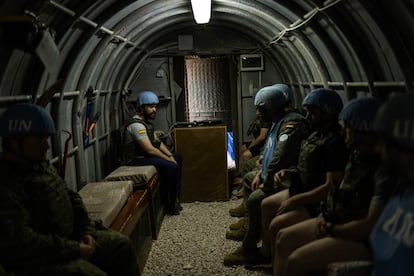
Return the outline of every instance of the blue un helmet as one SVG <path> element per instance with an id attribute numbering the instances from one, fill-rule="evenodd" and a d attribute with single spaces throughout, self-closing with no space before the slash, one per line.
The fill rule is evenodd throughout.
<path id="1" fill-rule="evenodd" d="M 358 131 L 367 132 L 373 132 L 373 126 L 376 115 L 381 103 L 378 99 L 374 98 L 357 98 L 350 101 L 346 104 L 342 110 L 339 115 L 339 120 L 343 121 L 350 127 Z"/>
<path id="2" fill-rule="evenodd" d="M 137 103 L 138 107 L 145 105 L 150 105 L 159 104 L 159 100 L 157 95 L 154 92 L 150 91 L 144 91 L 139 94 L 137 98 Z"/>
<path id="3" fill-rule="evenodd" d="M 286 102 L 291 102 L 293 98 L 293 93 L 291 89 L 288 85 L 280 83 L 279 83 L 272 85 L 283 92 L 286 98 Z"/>
<path id="4" fill-rule="evenodd" d="M 390 139 L 399 146 L 410 150 L 414 150 L 414 110 L 412 106 L 414 102 L 414 93 L 400 93 L 391 95 L 387 101 L 381 106 L 377 114 L 374 124 L 374 130 L 379 133 L 383 134 L 386 138 Z"/>
<path id="5" fill-rule="evenodd" d="M 286 98 L 282 90 L 281 90 L 276 87 L 272 86 L 268 86 L 260 89 L 255 96 L 254 103 L 257 108 L 263 108 L 267 113 L 271 114 L 276 111 L 282 107 L 286 104 Z"/>
<path id="6" fill-rule="evenodd" d="M 322 112 L 327 113 L 335 114 L 339 114 L 342 109 L 343 105 L 342 100 L 337 92 L 333 90 L 325 88 L 319 88 L 314 90 L 313 90 L 306 95 L 302 102 L 302 106 L 316 106 L 320 108 Z"/>
<path id="7" fill-rule="evenodd" d="M 0 118 L 0 137 L 20 137 L 30 135 L 50 135 L 55 133 L 55 127 L 54 122 L 51 116 L 47 110 L 40 106 L 32 103 L 21 103 L 13 105 L 3 112 Z"/>

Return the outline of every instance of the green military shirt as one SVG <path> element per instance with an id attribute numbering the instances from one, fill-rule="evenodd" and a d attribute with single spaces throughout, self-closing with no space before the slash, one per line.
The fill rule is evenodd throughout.
<path id="1" fill-rule="evenodd" d="M 352 220 L 362 218 L 367 214 L 375 188 L 375 173 L 380 166 L 381 162 L 380 157 L 376 155 L 364 156 L 359 151 L 353 151 L 350 155 L 345 171 L 343 180 L 339 186 L 337 183 L 331 183 L 328 194 L 326 204 L 326 209 L 322 210 L 326 219 L 333 223 L 345 223 Z"/>
<path id="2" fill-rule="evenodd" d="M 2 180 L 0 186 L 0 258 L 3 265 L 8 269 L 37 264 L 47 264 L 80 258 L 79 241 L 81 236 L 86 233 L 93 234 L 94 228 L 80 197 L 76 192 L 70 191 L 53 166 L 47 162 L 39 163 L 31 163 L 0 160 L 0 175 Z"/>

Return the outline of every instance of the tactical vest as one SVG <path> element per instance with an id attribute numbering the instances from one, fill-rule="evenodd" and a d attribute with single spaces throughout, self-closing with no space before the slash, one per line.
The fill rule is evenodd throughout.
<path id="1" fill-rule="evenodd" d="M 328 221 L 338 224 L 342 224 L 352 220 L 359 219 L 366 216 L 375 187 L 374 174 L 380 163 L 380 158 L 374 156 L 371 158 L 361 158 L 359 152 L 354 151 L 351 155 L 346 167 L 344 179 L 338 188 L 337 184 L 331 183 L 326 203 L 326 209 L 321 210 Z"/>
<path id="2" fill-rule="evenodd" d="M 325 168 L 320 165 L 324 163 L 323 157 L 324 159 L 323 153 L 326 143 L 334 137 L 339 135 L 339 128 L 335 128 L 326 133 L 322 133 L 317 131 L 312 133 L 309 137 L 302 142 L 296 172 L 298 173 L 297 180 L 294 172 L 292 176 L 293 179 L 290 184 L 290 191 L 291 195 L 308 191 L 313 189 L 325 182 L 326 176 Z"/>
<path id="3" fill-rule="evenodd" d="M 141 123 L 145 126 L 147 134 L 151 142 L 154 147 L 159 148 L 160 146 L 160 142 L 155 140 L 154 128 L 153 124 L 147 122 L 141 119 L 136 118 L 132 118 L 120 127 L 121 139 L 120 138 L 121 144 L 120 163 L 124 165 L 127 164 L 135 158 L 138 157 L 148 157 L 147 153 L 142 149 L 136 141 L 132 141 L 128 143 L 125 143 L 125 133 L 126 129 L 130 124 L 135 123 Z"/>
<path id="4" fill-rule="evenodd" d="M 74 219 L 73 206 L 65 183 L 58 174 L 55 168 L 46 161 L 39 164 L 35 164 L 28 173 L 20 173 L 21 179 L 18 181 L 24 189 L 26 195 L 25 202 L 26 208 L 30 213 L 31 221 L 31 225 L 35 232 L 46 234 L 52 233 L 60 235 L 64 237 L 72 237 L 75 228 Z"/>

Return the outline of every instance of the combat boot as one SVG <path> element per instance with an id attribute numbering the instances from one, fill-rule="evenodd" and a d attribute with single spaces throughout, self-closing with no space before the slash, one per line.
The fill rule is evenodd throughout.
<path id="1" fill-rule="evenodd" d="M 233 252 L 225 256 L 223 262 L 225 266 L 230 266 L 243 265 L 248 255 L 246 251 L 243 247 L 240 247 Z"/>
<path id="2" fill-rule="evenodd" d="M 238 230 L 243 227 L 248 223 L 248 218 L 246 217 L 244 217 L 240 219 L 236 222 L 230 225 L 229 228 L 231 230 Z"/>
<path id="3" fill-rule="evenodd" d="M 244 201 L 237 207 L 233 208 L 229 210 L 229 214 L 234 217 L 242 217 L 246 216 L 246 210 L 245 203 Z"/>
<path id="4" fill-rule="evenodd" d="M 261 254 L 260 249 L 259 247 L 258 250 L 257 250 L 252 254 L 245 256 L 245 260 L 244 264 L 246 269 L 253 270 L 271 270 L 272 268 L 272 261 L 271 256 L 265 256 Z"/>
<path id="5" fill-rule="evenodd" d="M 247 233 L 247 223 L 239 229 L 238 230 L 234 230 L 226 231 L 226 239 L 237 241 L 243 241 L 244 238 L 246 233 Z"/>
<path id="6" fill-rule="evenodd" d="M 253 254 L 254 254 L 253 250 L 249 250 L 243 247 L 240 247 L 233 252 L 229 254 L 224 257 L 224 262 L 223 262 L 225 266 L 229 266 L 244 265 L 245 262 L 247 257 Z"/>

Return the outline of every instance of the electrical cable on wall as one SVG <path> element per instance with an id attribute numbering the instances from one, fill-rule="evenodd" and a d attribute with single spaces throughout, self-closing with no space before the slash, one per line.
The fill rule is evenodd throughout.
<path id="1" fill-rule="evenodd" d="M 328 0 L 324 2 L 324 6 L 320 8 L 318 7 L 315 8 L 304 15 L 303 18 L 300 18 L 291 24 L 290 24 L 288 28 L 286 28 L 281 31 L 270 41 L 266 44 L 264 48 L 268 48 L 269 47 L 273 44 L 275 44 L 281 39 L 288 33 L 298 29 L 300 28 L 306 24 L 317 14 L 343 1 L 341 0 Z"/>

